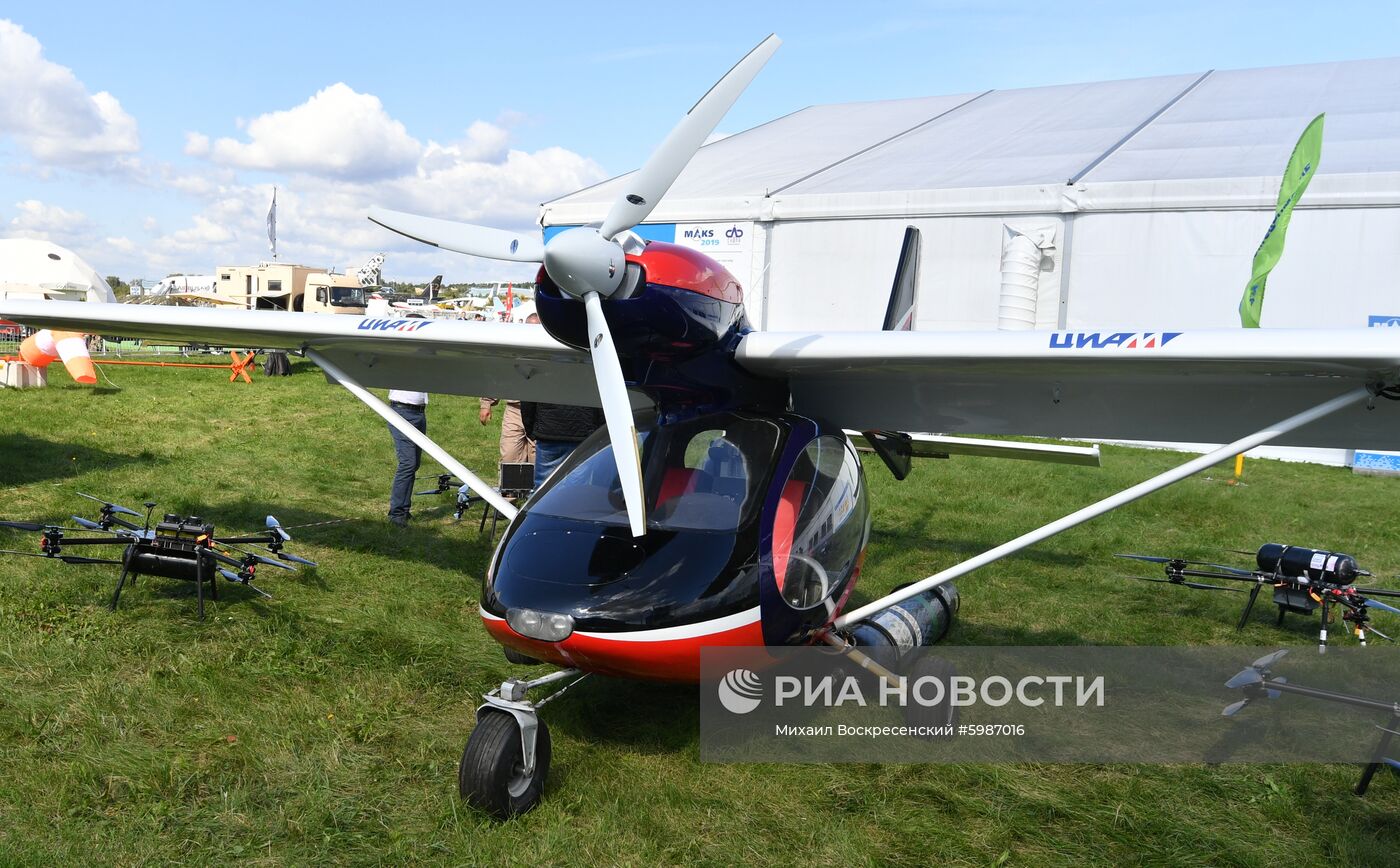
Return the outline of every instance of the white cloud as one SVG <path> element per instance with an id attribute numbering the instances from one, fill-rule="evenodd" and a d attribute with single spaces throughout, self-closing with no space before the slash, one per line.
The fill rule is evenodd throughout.
<path id="1" fill-rule="evenodd" d="M 90 94 L 69 68 L 44 59 L 41 43 L 12 21 L 0 19 L 0 135 L 10 135 L 44 165 L 91 170 L 129 170 L 135 166 L 135 153 L 141 149 L 136 121 L 122 109 L 119 101 L 107 91 Z"/>
<path id="2" fill-rule="evenodd" d="M 187 134 L 186 152 L 194 154 L 203 150 L 215 163 L 249 169 L 302 172 L 346 179 L 370 179 L 395 175 L 413 167 L 424 147 L 408 134 L 403 124 L 389 116 L 376 96 L 356 92 L 345 83 L 336 83 L 316 93 L 307 101 L 291 109 L 266 113 L 246 123 L 247 142 L 222 137 L 210 145 L 207 137 L 198 133 Z"/>
<path id="3" fill-rule="evenodd" d="M 386 276 L 413 280 L 441 272 L 456 280 L 472 276 L 531 277 L 535 269 L 445 253 L 370 224 L 364 215 L 373 205 L 503 228 L 534 232 L 540 203 L 605 178 L 603 170 L 592 160 L 557 146 L 531 152 L 510 148 L 511 127 L 525 116 L 505 113 L 496 122 L 476 121 L 456 141 L 417 143 L 398 122 L 385 113 L 377 98 L 334 84 L 291 111 L 263 115 L 248 124 L 249 142 L 221 139 L 211 144 L 199 133 L 187 134 L 186 153 L 196 154 L 208 148 L 208 158 L 215 163 L 287 172 L 277 180 L 280 259 L 318 266 L 353 267 L 377 251 L 389 251 Z M 267 259 L 265 219 L 273 184 L 240 184 L 226 167 L 211 175 L 170 176 L 165 184 L 204 199 L 208 204 L 186 227 L 154 237 L 148 251 L 154 269 L 206 271 L 220 265 Z M 338 102 L 363 109 L 352 119 L 342 112 L 339 129 L 316 131 L 314 147 L 303 142 L 281 146 L 294 129 L 331 122 L 326 112 Z M 375 136 L 390 141 L 386 155 L 360 147 Z M 334 167 L 320 158 L 340 148 Z"/>
<path id="4" fill-rule="evenodd" d="M 42 239 L 62 243 L 70 243 L 93 230 L 93 222 L 82 212 L 44 203 L 33 198 L 14 203 L 17 214 L 8 223 L 6 236 Z"/>
<path id="5" fill-rule="evenodd" d="M 210 151 L 210 141 L 209 137 L 203 134 L 195 132 L 187 132 L 184 153 L 191 156 L 203 157 L 208 155 Z"/>

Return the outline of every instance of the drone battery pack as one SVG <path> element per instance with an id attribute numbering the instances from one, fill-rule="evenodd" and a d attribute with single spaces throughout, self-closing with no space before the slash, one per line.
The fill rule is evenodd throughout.
<path id="1" fill-rule="evenodd" d="M 526 492 L 534 489 L 534 463 L 500 463 L 500 491 L 507 491 Z"/>
<path id="2" fill-rule="evenodd" d="M 1287 611 L 1299 614 L 1310 615 L 1319 607 L 1317 602 L 1313 600 L 1307 592 L 1303 590 L 1284 587 L 1276 587 L 1274 591 L 1274 602 Z"/>

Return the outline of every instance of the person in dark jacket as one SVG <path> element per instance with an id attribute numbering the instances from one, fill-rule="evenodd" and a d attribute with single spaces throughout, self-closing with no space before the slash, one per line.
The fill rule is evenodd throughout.
<path id="1" fill-rule="evenodd" d="M 606 423 L 602 409 L 550 403 L 521 402 L 521 414 L 526 436 L 535 441 L 534 485 L 537 490 L 561 462 L 585 439 Z"/>

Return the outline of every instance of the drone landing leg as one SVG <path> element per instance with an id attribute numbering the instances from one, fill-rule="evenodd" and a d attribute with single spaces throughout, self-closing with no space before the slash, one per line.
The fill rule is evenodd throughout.
<path id="1" fill-rule="evenodd" d="M 1246 625 L 1254 605 L 1262 587 L 1260 584 L 1256 584 L 1251 590 L 1247 602 L 1237 625 L 1237 630 L 1243 630 Z"/>
<path id="2" fill-rule="evenodd" d="M 1387 751 L 1400 723 L 1400 715 L 1395 715 L 1383 729 L 1383 733 L 1375 751 L 1371 762 L 1365 766 L 1361 777 L 1354 791 L 1356 795 L 1361 796 L 1365 794 L 1376 772 L 1385 764 Z"/>
<path id="3" fill-rule="evenodd" d="M 130 556 L 133 548 L 130 544 L 125 551 L 122 559 L 123 567 L 121 572 L 111 601 L 109 607 L 109 611 L 116 611 L 121 593 L 129 574 L 130 574 L 133 586 L 135 583 L 135 571 L 130 569 Z"/>
<path id="4" fill-rule="evenodd" d="M 1321 607 L 1321 624 L 1319 636 L 1319 654 L 1325 654 L 1327 650 L 1328 635 L 1329 609 L 1329 600 L 1324 597 Z"/>
<path id="5" fill-rule="evenodd" d="M 196 559 L 196 573 L 197 605 L 198 619 L 202 621 L 205 617 L 204 606 L 205 558 L 201 553 Z"/>
<path id="6" fill-rule="evenodd" d="M 128 575 L 128 567 L 123 565 L 112 599 L 109 605 L 109 610 L 114 612 L 117 608 L 123 587 Z"/>
<path id="7" fill-rule="evenodd" d="M 1286 611 L 1285 607 L 1279 604 L 1278 609 L 1278 613 L 1276 622 L 1276 626 L 1282 626 L 1285 617 Z"/>

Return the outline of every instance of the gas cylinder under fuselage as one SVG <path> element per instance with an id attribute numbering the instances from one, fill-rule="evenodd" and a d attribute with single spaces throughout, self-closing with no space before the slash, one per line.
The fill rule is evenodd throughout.
<path id="1" fill-rule="evenodd" d="M 533 658 L 605 674 L 679 681 L 697 680 L 702 646 L 801 643 L 836 617 L 854 587 L 869 536 L 869 512 L 860 460 L 840 429 L 786 411 L 786 385 L 753 377 L 733 362 L 733 350 L 748 329 L 738 285 L 723 267 L 697 251 L 652 241 L 640 256 L 628 256 L 629 283 L 603 306 L 629 385 L 654 399 L 656 411 L 638 415 L 648 533 L 631 537 L 607 432 L 602 429 L 580 445 L 522 509 L 505 534 L 485 576 L 480 614 L 495 640 Z M 562 343 L 587 348 L 583 303 L 561 292 L 542 271 L 535 303 L 544 327 Z"/>

